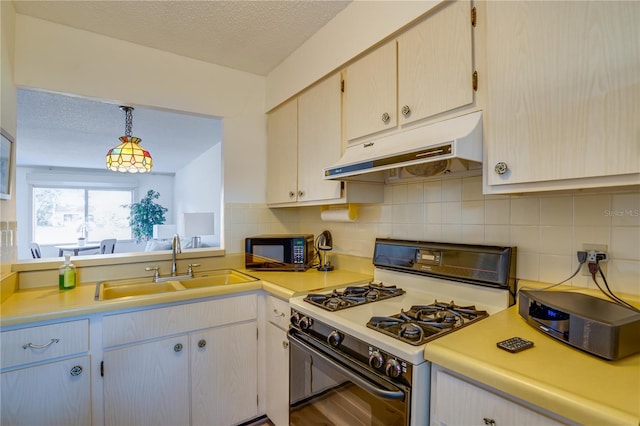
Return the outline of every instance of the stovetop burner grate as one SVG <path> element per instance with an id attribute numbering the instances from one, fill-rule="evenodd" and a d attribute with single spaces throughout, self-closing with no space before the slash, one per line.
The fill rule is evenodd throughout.
<path id="1" fill-rule="evenodd" d="M 393 285 L 386 286 L 381 283 L 371 283 L 364 286 L 350 286 L 341 291 L 335 290 L 329 294 L 308 294 L 303 300 L 307 302 L 329 311 L 335 311 L 373 302 L 387 299 L 405 294 L 404 290 Z"/>
<path id="2" fill-rule="evenodd" d="M 399 314 L 387 317 L 372 317 L 367 324 L 367 327 L 391 336 L 411 345 L 421 345 L 429 341 L 489 316 L 486 311 L 477 309 L 473 306 L 458 306 L 454 302 L 446 303 L 436 301 L 429 305 L 414 305 L 407 311 L 402 310 Z"/>

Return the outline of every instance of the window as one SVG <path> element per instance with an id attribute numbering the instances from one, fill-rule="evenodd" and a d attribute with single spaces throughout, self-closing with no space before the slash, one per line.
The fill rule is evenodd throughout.
<path id="1" fill-rule="evenodd" d="M 98 241 L 109 238 L 115 238 L 119 240 L 128 240 L 132 238 L 128 219 L 130 210 L 122 205 L 132 204 L 134 190 L 75 188 L 33 186 L 33 240 L 43 244 L 75 243 L 79 237 L 84 236 L 90 241 Z"/>

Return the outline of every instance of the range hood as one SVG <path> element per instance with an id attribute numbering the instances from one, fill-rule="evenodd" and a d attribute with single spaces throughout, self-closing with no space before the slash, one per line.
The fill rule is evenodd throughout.
<path id="1" fill-rule="evenodd" d="M 369 177 L 373 180 L 379 180 L 377 172 L 395 168 L 409 168 L 424 170 L 423 176 L 432 176 L 449 172 L 454 168 L 459 169 L 470 163 L 481 163 L 483 154 L 482 147 L 483 140 L 482 111 L 472 113 L 378 138 L 347 147 L 344 154 L 337 163 L 324 169 L 324 180 L 365 180 Z"/>

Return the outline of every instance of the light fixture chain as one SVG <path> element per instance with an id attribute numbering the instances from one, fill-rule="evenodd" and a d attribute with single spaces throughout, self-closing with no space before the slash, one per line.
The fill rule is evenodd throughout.
<path id="1" fill-rule="evenodd" d="M 125 136 L 130 137 L 132 136 L 132 108 L 126 108 L 125 111 Z"/>

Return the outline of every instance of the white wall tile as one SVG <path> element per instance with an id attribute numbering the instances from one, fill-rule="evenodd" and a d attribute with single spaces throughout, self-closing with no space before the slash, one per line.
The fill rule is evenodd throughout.
<path id="1" fill-rule="evenodd" d="M 540 253 L 552 255 L 570 255 L 572 252 L 572 231 L 571 227 L 555 226 L 542 226 L 540 229 Z"/>
<path id="2" fill-rule="evenodd" d="M 462 179 L 462 201 L 484 200 L 484 196 L 482 190 L 482 176 L 475 176 L 473 177 L 466 177 Z"/>
<path id="3" fill-rule="evenodd" d="M 431 181 L 424 183 L 424 201 L 427 203 L 440 203 L 442 200 L 442 181 Z"/>
<path id="4" fill-rule="evenodd" d="M 539 198 L 533 197 L 524 197 L 520 198 L 511 198 L 511 225 L 539 225 L 540 221 L 540 202 Z"/>
<path id="5" fill-rule="evenodd" d="M 484 224 L 485 222 L 484 214 L 485 212 L 485 208 L 484 201 L 463 201 L 461 204 L 461 219 L 463 224 L 467 225 Z"/>
<path id="6" fill-rule="evenodd" d="M 440 224 L 442 221 L 442 203 L 426 203 L 425 206 L 425 222 L 428 224 Z"/>
<path id="7" fill-rule="evenodd" d="M 500 225 L 507 225 L 511 223 L 511 204 L 509 199 L 492 199 L 485 201 L 485 224 Z"/>
<path id="8" fill-rule="evenodd" d="M 606 213 L 611 210 L 611 196 L 608 194 L 600 194 L 596 195 L 574 196 L 574 226 L 611 226 L 611 216 Z"/>
<path id="9" fill-rule="evenodd" d="M 407 191 L 407 203 L 424 203 L 424 186 L 422 182 L 412 183 L 408 184 Z"/>
<path id="10" fill-rule="evenodd" d="M 605 212 L 605 214 L 611 214 L 612 226 L 640 226 L 640 193 L 636 192 L 637 193 L 623 194 L 612 194 L 612 210 L 609 212 Z"/>
<path id="11" fill-rule="evenodd" d="M 517 278 L 522 279 L 535 281 L 539 281 L 539 268 L 540 270 L 539 257 L 540 255 L 537 253 L 529 253 L 523 252 L 518 248 L 517 260 L 517 264 L 516 266 L 517 270 L 516 274 Z"/>
<path id="12" fill-rule="evenodd" d="M 462 242 L 465 244 L 484 244 L 485 240 L 484 234 L 485 229 L 483 225 L 478 225 L 462 224 Z"/>
<path id="13" fill-rule="evenodd" d="M 442 184 L 442 202 L 455 201 L 461 201 L 462 197 L 462 179 L 458 178 L 451 179 L 443 179 Z"/>
<path id="14" fill-rule="evenodd" d="M 546 254 L 541 254 L 539 257 L 539 279 L 540 281 L 552 284 L 556 284 L 570 277 L 573 273 L 571 264 L 571 260 L 569 256 L 554 255 Z"/>
<path id="15" fill-rule="evenodd" d="M 519 254 L 527 252 L 532 253 L 540 253 L 539 227 L 535 226 L 511 226 L 511 245 L 518 247 Z"/>
<path id="16" fill-rule="evenodd" d="M 622 293 L 636 295 L 640 295 L 640 262 L 635 261 L 617 260 L 611 260 L 608 265 L 606 276 L 610 287 L 613 292 L 620 297 Z"/>
<path id="17" fill-rule="evenodd" d="M 398 184 L 396 185 L 392 185 L 392 204 L 396 205 L 399 204 L 406 204 L 408 201 L 408 186 L 405 184 Z"/>
<path id="18" fill-rule="evenodd" d="M 462 218 L 461 205 L 461 201 L 456 201 L 452 202 L 443 202 L 441 208 L 442 206 L 442 224 L 461 224 Z"/>
<path id="19" fill-rule="evenodd" d="M 442 224 L 442 241 L 446 242 L 457 243 L 462 243 L 462 225 L 458 224 L 457 225 L 451 224 Z"/>
<path id="20" fill-rule="evenodd" d="M 627 260 L 640 260 L 640 227 L 613 227 L 611 231 L 611 243 L 609 247 L 609 254 L 612 259 Z"/>
<path id="21" fill-rule="evenodd" d="M 540 225 L 572 225 L 573 221 L 573 198 L 570 196 L 564 196 L 560 197 L 545 197 L 541 198 L 541 214 Z"/>
<path id="22" fill-rule="evenodd" d="M 486 244 L 494 245 L 509 246 L 511 241 L 510 234 L 510 225 L 485 225 L 485 229 L 484 236 Z"/>

